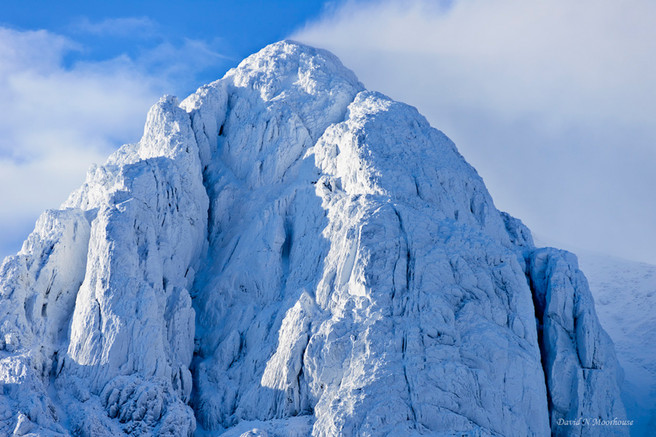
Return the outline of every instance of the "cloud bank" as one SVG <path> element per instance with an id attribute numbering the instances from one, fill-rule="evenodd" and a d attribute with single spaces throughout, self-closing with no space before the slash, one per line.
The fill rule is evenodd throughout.
<path id="1" fill-rule="evenodd" d="M 458 0 L 450 2 L 412 1 L 350 1 L 332 9 L 291 36 L 295 39 L 331 50 L 353 69 L 368 88 L 379 90 L 415 106 L 456 142 L 463 155 L 480 171 L 499 207 L 521 217 L 540 237 L 560 246 L 612 253 L 619 256 L 656 263 L 656 229 L 656 202 L 652 201 L 656 178 L 656 53 L 656 4 L 647 0 L 611 1 L 602 0 L 531 2 L 512 0 Z"/>
<path id="2" fill-rule="evenodd" d="M 216 64 L 222 57 L 203 41 L 187 40 L 175 44 L 163 39 L 153 44 L 136 55 L 121 55 L 107 59 L 69 61 L 88 48 L 70 38 L 46 31 L 21 31 L 0 27 L 0 100 L 4 107 L 0 123 L 0 259 L 16 251 L 33 226 L 37 217 L 45 208 L 57 208 L 68 194 L 81 184 L 90 164 L 103 162 L 110 153 L 123 143 L 136 141 L 140 138 L 148 109 L 165 92 L 185 92 L 198 71 Z M 140 19 L 118 19 L 94 23 L 85 21 L 78 23 L 77 32 L 117 35 L 139 28 L 156 29 L 151 21 Z"/>

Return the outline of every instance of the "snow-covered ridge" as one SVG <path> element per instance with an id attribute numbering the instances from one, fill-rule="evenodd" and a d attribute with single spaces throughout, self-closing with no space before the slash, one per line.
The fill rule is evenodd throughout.
<path id="1" fill-rule="evenodd" d="M 415 109 L 368 90 L 330 53 L 287 41 L 270 45 L 182 102 L 167 96 L 151 109 L 141 142 L 120 148 L 104 165 L 90 170 L 85 184 L 57 211 L 46 211 L 19 254 L 6 260 L 0 271 L 0 376 L 5 394 L 0 400 L 0 430 L 5 434 L 140 435 L 340 435 L 596 435 L 600 429 L 558 426 L 558 420 L 584 417 L 623 418 L 613 346 L 598 323 L 587 285 L 571 254 L 553 249 L 535 249 L 529 232 L 519 221 L 496 209 L 481 179 L 445 135 L 431 127 Z M 603 428 L 603 435 L 624 435 L 626 427 Z"/>

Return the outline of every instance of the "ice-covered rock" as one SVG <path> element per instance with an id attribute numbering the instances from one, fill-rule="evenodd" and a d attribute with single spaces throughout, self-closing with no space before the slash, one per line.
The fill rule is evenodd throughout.
<path id="1" fill-rule="evenodd" d="M 610 420 L 624 416 L 624 408 L 617 394 L 622 375 L 614 353 L 612 342 L 598 321 L 586 278 L 579 269 L 576 257 L 568 252 L 547 248 L 533 251 L 530 257 L 529 277 L 532 282 L 547 385 L 549 396 L 551 423 L 556 424 L 581 419 L 595 419 Z M 603 430 L 603 435 L 623 435 L 624 429 L 610 426 Z M 579 435 L 597 435 L 599 431 L 581 427 Z M 565 432 L 561 427 L 555 426 L 554 435 L 570 435 L 570 431 Z"/>
<path id="2" fill-rule="evenodd" d="M 45 212 L 19 254 L 6 260 L 0 273 L 0 376 L 5 394 L 0 400 L 0 428 L 8 434 L 141 435 L 384 435 L 606 435 L 606 427 L 560 426 L 558 420 L 586 416 L 604 419 L 623 418 L 613 346 L 598 323 L 585 279 L 568 253 L 534 248 L 530 233 L 519 221 L 496 209 L 481 179 L 445 135 L 431 127 L 415 109 L 368 90 L 330 53 L 287 41 L 270 45 L 180 103 L 168 96 L 151 109 L 141 142 L 120 148 L 104 165 L 90 170 L 86 183 L 57 211 Z"/>

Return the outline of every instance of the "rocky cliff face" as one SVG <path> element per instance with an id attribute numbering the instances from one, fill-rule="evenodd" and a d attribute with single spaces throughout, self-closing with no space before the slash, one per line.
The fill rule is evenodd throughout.
<path id="1" fill-rule="evenodd" d="M 46 211 L 18 255 L 6 259 L 0 272 L 0 379 L 5 394 L 0 399 L 0 429 L 4 434 L 71 435 L 313 435 L 317 436 L 358 435 L 622 435 L 626 427 L 559 426 L 559 421 L 586 417 L 603 419 L 623 418 L 613 346 L 598 323 L 587 284 L 573 255 L 552 249 L 535 249 L 529 231 L 519 221 L 496 209 L 481 179 L 445 135 L 431 127 L 414 108 L 367 90 L 332 54 L 291 42 L 279 42 L 244 60 L 235 70 L 180 102 L 167 96 L 151 109 L 141 142 L 120 148 L 104 165 L 90 170 L 85 184 L 57 211 Z"/>

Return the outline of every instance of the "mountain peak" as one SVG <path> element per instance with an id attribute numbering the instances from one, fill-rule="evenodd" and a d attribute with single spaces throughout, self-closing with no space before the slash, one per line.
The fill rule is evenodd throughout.
<path id="1" fill-rule="evenodd" d="M 226 77 L 232 77 L 236 86 L 253 88 L 261 91 L 261 95 L 264 100 L 269 100 L 293 87 L 310 94 L 345 86 L 363 88 L 354 73 L 345 67 L 338 58 L 328 51 L 314 48 L 291 40 L 285 40 L 267 46 L 258 52 L 244 59 L 238 66 L 227 73 Z"/>

